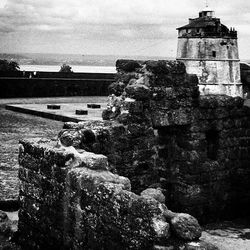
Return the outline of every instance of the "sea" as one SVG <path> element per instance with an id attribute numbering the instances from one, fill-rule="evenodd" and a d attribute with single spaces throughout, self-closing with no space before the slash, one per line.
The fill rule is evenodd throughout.
<path id="1" fill-rule="evenodd" d="M 40 53 L 10 53 L 12 54 L 4 53 L 0 53 L 0 59 L 15 61 L 19 64 L 21 71 L 37 71 L 58 72 L 62 64 L 66 64 L 72 67 L 73 72 L 94 73 L 115 73 L 116 71 L 115 66 L 117 59 L 123 59 L 146 60 L 157 60 L 170 59 L 170 58 L 155 56 L 137 56 L 115 55 L 93 55 L 71 54 L 62 54 Z"/>
<path id="2" fill-rule="evenodd" d="M 92 66 L 74 65 L 70 65 L 72 69 L 73 72 L 78 73 L 80 72 L 85 73 L 116 73 L 116 68 L 113 66 Z M 55 72 L 59 72 L 61 66 L 59 65 L 19 65 L 21 71 L 30 71 L 37 72 L 35 71 Z"/>

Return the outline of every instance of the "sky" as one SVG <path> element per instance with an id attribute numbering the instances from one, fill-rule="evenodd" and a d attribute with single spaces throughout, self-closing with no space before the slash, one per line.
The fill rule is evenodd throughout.
<path id="1" fill-rule="evenodd" d="M 21 53 L 25 52 L 36 53 L 55 53 L 109 55 L 139 55 L 152 56 L 175 57 L 177 49 L 177 33 L 176 28 L 188 24 L 188 19 L 197 17 L 199 11 L 205 8 L 206 0 L 85 0 L 0 0 L 0 52 L 11 53 Z M 215 11 L 216 17 L 221 18 L 221 22 L 229 27 L 235 27 L 238 32 L 240 58 L 250 59 L 250 1 L 244 0 L 208 0 L 209 7 Z"/>

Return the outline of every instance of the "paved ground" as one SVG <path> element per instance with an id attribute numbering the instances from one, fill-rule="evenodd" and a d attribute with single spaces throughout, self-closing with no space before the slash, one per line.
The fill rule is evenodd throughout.
<path id="1" fill-rule="evenodd" d="M 77 121 L 92 120 L 99 120 L 102 115 L 103 110 L 106 108 L 106 103 L 94 103 L 100 105 L 100 108 L 95 109 L 91 108 L 88 108 L 87 103 L 54 103 L 58 106 L 60 106 L 60 109 L 48 109 L 46 104 L 41 103 L 41 104 L 34 103 L 32 104 L 15 104 L 7 105 L 7 109 L 28 114 L 31 114 L 44 117 L 47 118 L 51 118 L 57 120 L 70 121 L 79 122 Z M 80 115 L 76 114 L 76 110 L 82 110 L 87 111 L 87 115 Z"/>

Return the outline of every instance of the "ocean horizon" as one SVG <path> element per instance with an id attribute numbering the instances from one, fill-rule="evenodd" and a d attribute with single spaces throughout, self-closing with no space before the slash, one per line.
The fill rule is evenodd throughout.
<path id="1" fill-rule="evenodd" d="M 116 67 L 114 66 L 98 66 L 74 65 L 70 65 L 72 69 L 73 72 L 78 73 L 116 73 Z M 29 71 L 38 72 L 36 71 L 45 72 L 59 72 L 61 65 L 19 65 L 21 71 Z"/>

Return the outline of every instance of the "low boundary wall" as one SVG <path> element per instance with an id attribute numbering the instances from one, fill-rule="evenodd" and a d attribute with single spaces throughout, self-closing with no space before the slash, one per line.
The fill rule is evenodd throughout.
<path id="1" fill-rule="evenodd" d="M 108 87 L 114 80 L 114 74 L 96 73 L 69 73 L 69 74 L 54 72 L 37 72 L 35 76 L 32 71 L 29 75 L 27 71 L 24 75 L 18 75 L 23 72 L 10 75 L 1 72 L 0 77 L 0 98 L 25 97 L 40 97 L 63 96 L 108 96 Z"/>

